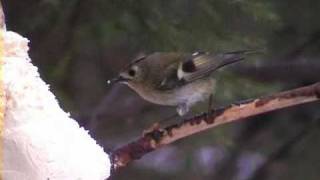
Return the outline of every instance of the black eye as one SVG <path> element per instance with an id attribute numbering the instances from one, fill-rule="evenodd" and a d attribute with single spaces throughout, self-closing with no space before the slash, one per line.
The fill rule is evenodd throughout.
<path id="1" fill-rule="evenodd" d="M 136 70 L 130 69 L 128 72 L 129 75 L 133 77 L 134 75 L 135 77 L 136 72 L 134 71 Z"/>

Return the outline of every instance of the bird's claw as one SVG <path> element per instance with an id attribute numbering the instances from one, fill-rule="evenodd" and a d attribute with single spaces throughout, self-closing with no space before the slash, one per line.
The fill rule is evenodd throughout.
<path id="1" fill-rule="evenodd" d="M 160 129 L 160 125 L 157 121 L 156 123 L 154 123 L 149 127 L 147 129 L 143 130 L 143 135 L 142 133 L 143 137 L 147 134 L 148 134 L 152 132 Z"/>

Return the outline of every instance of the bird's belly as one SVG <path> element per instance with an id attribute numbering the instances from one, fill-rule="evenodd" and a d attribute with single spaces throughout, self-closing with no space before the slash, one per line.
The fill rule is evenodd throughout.
<path id="1" fill-rule="evenodd" d="M 215 80 L 211 78 L 212 79 L 208 79 L 198 80 L 189 84 L 188 84 L 180 89 L 181 90 L 177 91 L 177 95 L 176 95 L 181 103 L 185 103 L 191 106 L 196 103 L 208 99 L 211 94 L 214 93 L 215 85 Z"/>
<path id="2" fill-rule="evenodd" d="M 175 93 L 170 91 L 164 92 L 163 92 L 156 91 L 151 93 L 145 94 L 139 94 L 141 97 L 150 102 L 161 105 L 174 106 L 178 105 L 180 101 L 180 100 L 176 95 Z"/>
<path id="3" fill-rule="evenodd" d="M 200 101 L 203 101 L 207 99 L 214 91 L 215 85 L 215 80 L 213 79 L 201 79 L 185 85 L 173 90 L 165 91 L 154 90 L 152 91 L 147 90 L 145 91 L 141 91 L 141 89 L 137 90 L 135 90 L 140 96 L 146 100 L 156 104 L 172 106 L 176 106 L 180 104 L 184 103 L 190 106 Z"/>

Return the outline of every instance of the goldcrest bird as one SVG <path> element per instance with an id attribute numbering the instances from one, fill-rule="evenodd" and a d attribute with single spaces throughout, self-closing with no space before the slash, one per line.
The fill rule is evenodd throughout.
<path id="1" fill-rule="evenodd" d="M 176 106 L 177 112 L 180 116 L 184 116 L 195 103 L 206 100 L 213 94 L 216 86 L 215 78 L 212 73 L 224 66 L 243 60 L 245 56 L 257 52 L 253 50 L 244 50 L 242 51 L 238 51 L 216 54 L 202 52 L 190 53 L 178 53 L 172 52 L 166 53 L 162 52 L 158 52 L 135 59 L 120 72 L 118 77 L 108 81 L 109 84 L 118 82 L 126 84 L 143 98 L 146 100 L 159 105 Z"/>

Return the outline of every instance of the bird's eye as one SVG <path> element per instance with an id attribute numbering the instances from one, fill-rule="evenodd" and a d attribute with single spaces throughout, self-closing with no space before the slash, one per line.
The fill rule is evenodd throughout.
<path id="1" fill-rule="evenodd" d="M 133 69 L 130 69 L 128 72 L 128 74 L 132 77 L 134 77 L 136 73 L 137 72 Z"/>

